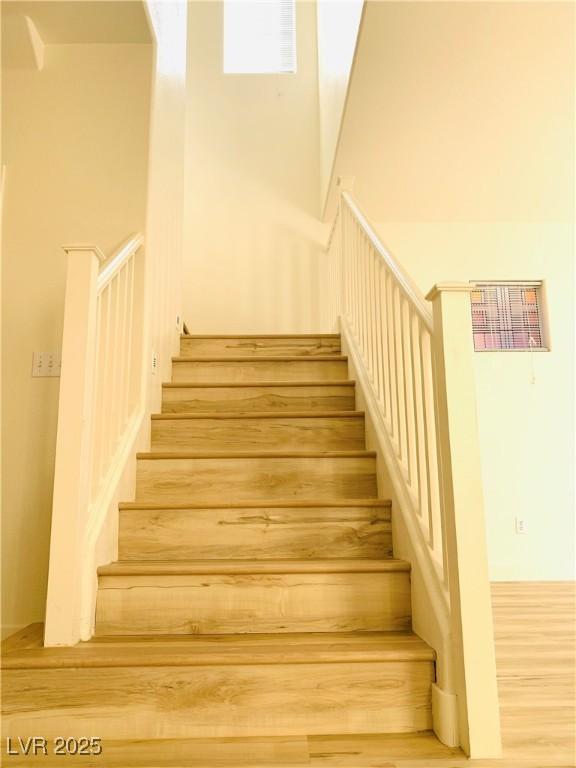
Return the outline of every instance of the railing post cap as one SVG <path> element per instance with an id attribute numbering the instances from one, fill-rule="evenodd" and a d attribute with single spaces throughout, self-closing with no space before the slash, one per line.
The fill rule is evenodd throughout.
<path id="1" fill-rule="evenodd" d="M 475 290 L 475 286 L 469 283 L 451 282 L 443 282 L 435 284 L 425 297 L 429 301 L 434 301 L 441 293 L 450 292 L 470 293 Z"/>
<path id="2" fill-rule="evenodd" d="M 62 245 L 62 249 L 68 254 L 72 252 L 92 252 L 98 259 L 100 263 L 106 261 L 106 256 L 97 245 L 81 243 L 77 243 L 71 244 Z"/>

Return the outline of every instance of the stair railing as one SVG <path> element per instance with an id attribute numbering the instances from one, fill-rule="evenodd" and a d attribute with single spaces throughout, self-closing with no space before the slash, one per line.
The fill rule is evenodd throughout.
<path id="1" fill-rule="evenodd" d="M 97 544 L 144 416 L 144 281 L 145 259 L 142 235 L 130 238 L 108 262 L 96 245 L 73 245 L 64 247 L 68 258 L 65 303 L 52 519 L 45 641 L 45 645 L 71 645 L 90 636 L 93 620 L 96 571 L 95 561 Z"/>
<path id="2" fill-rule="evenodd" d="M 439 284 L 425 297 L 390 254 L 348 191 L 341 191 L 337 215 L 330 235 L 325 274 L 325 300 L 322 307 L 324 326 L 333 330 L 339 323 L 344 343 L 364 397 L 393 496 L 409 540 L 404 550 L 411 556 L 413 572 L 418 574 L 424 599 L 413 600 L 414 627 L 437 651 L 437 680 L 433 688 L 434 730 L 444 743 L 463 746 L 469 754 L 487 757 L 500 753 L 499 718 L 477 426 L 470 309 L 468 284 Z"/>

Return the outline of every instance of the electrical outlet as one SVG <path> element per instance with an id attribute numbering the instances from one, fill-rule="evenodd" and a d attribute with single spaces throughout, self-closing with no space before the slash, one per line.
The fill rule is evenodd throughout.
<path id="1" fill-rule="evenodd" d="M 61 357 L 60 353 L 54 352 L 33 352 L 32 377 L 60 377 L 61 373 Z"/>
<path id="2" fill-rule="evenodd" d="M 516 534 L 525 534 L 527 533 L 527 529 L 526 522 L 524 519 L 516 517 L 515 520 L 515 530 Z"/>
<path id="3" fill-rule="evenodd" d="M 159 365 L 159 359 L 157 353 L 153 352 L 155 353 L 152 353 L 151 362 L 151 373 L 152 375 L 156 375 Z"/>

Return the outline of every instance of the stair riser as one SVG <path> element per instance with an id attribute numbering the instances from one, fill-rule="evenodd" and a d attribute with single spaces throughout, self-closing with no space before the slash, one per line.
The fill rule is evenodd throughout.
<path id="1" fill-rule="evenodd" d="M 409 572 L 381 573 L 328 573 L 166 575 L 162 574 L 101 576 L 99 581 L 95 632 L 99 635 L 267 633 L 286 632 L 392 631 L 410 629 L 410 585 Z"/>
<path id="2" fill-rule="evenodd" d="M 350 450 L 365 450 L 364 417 L 307 417 L 301 418 L 277 416 L 273 418 L 161 419 L 152 419 L 151 440 L 152 450 L 170 452 L 184 451 L 268 450 L 316 450 L 327 451 Z"/>
<path id="3" fill-rule="evenodd" d="M 162 413 L 200 412 L 215 411 L 221 412 L 246 411 L 333 411 L 353 410 L 355 406 L 354 387 L 333 385 L 319 386 L 291 386 L 272 385 L 259 387 L 165 387 L 163 391 Z"/>
<path id="4" fill-rule="evenodd" d="M 392 556 L 390 510 L 358 507 L 335 508 L 252 508 L 153 510 L 137 509 L 120 511 L 119 556 L 120 560 L 165 560 L 294 558 L 379 558 Z"/>
<path id="5" fill-rule="evenodd" d="M 217 411 L 353 411 L 355 406 L 354 387 L 328 384 L 324 386 L 288 386 L 274 385 L 258 387 L 164 387 L 162 395 L 162 413 L 189 413 Z"/>
<path id="6" fill-rule="evenodd" d="M 136 500 L 163 503 L 209 502 L 301 499 L 311 500 L 377 498 L 375 459 L 371 457 L 263 458 L 170 458 L 150 459 L 142 458 L 138 460 Z"/>
<path id="7" fill-rule="evenodd" d="M 286 360 L 270 361 L 257 359 L 246 361 L 187 361 L 177 360 L 172 363 L 172 382 L 202 383 L 264 382 L 343 380 L 348 378 L 347 360 L 315 360 L 302 358 L 302 360 Z"/>
<path id="8" fill-rule="evenodd" d="M 6 712 L 2 725 L 3 736 L 23 737 L 40 734 L 45 737 L 97 735 L 105 739 L 134 739 L 294 735 L 374 733 L 395 733 L 425 730 L 431 727 L 430 687 L 434 674 L 432 662 L 400 662 L 237 666 L 78 669 L 5 671 L 3 679 L 3 700 Z"/>
<path id="9" fill-rule="evenodd" d="M 267 337 L 245 338 L 182 338 L 180 346 L 181 356 L 199 357 L 203 356 L 212 357 L 233 357 L 253 355 L 258 356 L 294 356 L 298 355 L 307 356 L 340 354 L 340 342 L 338 338 L 306 337 L 299 336 L 289 338 Z"/>

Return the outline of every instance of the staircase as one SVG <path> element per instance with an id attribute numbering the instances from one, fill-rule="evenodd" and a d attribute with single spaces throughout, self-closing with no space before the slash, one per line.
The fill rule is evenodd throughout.
<path id="1" fill-rule="evenodd" d="M 431 683 L 435 678 L 434 651 L 411 631 L 410 565 L 393 557 L 390 502 L 378 497 L 375 452 L 366 451 L 364 413 L 355 409 L 355 388 L 337 336 L 182 336 L 180 356 L 174 359 L 172 382 L 163 386 L 162 412 L 151 419 L 151 452 L 138 455 L 135 501 L 119 505 L 119 560 L 100 568 L 94 638 L 71 648 L 42 648 L 33 642 L 19 642 L 4 655 L 4 728 L 6 735 L 85 735 L 120 740 L 412 733 L 431 729 Z"/>

